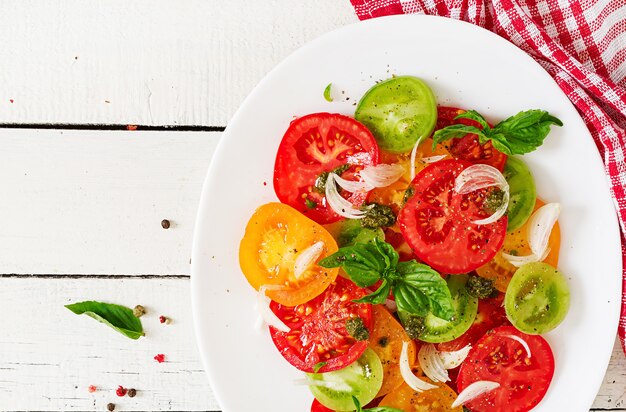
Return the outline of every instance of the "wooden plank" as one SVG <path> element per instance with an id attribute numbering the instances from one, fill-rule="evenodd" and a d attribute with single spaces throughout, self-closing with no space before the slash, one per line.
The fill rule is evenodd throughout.
<path id="1" fill-rule="evenodd" d="M 185 279 L 139 279 L 127 278 L 119 280 L 101 279 L 36 279 L 3 279 L 0 297 L 5 314 L 3 322 L 3 333 L 0 338 L 0 410 L 15 411 L 43 410 L 48 411 L 105 411 L 107 403 L 114 402 L 118 411 L 195 410 L 219 410 L 200 363 L 194 337 L 189 295 L 189 281 Z M 90 299 L 112 302 L 132 307 L 137 304 L 143 304 L 149 312 L 141 319 L 146 335 L 135 342 L 88 317 L 75 315 L 65 308 L 65 304 Z M 136 388 L 138 395 L 133 398 L 115 396 L 117 385 Z M 159 314 L 171 317 L 172 323 L 168 325 L 159 323 Z M 152 357 L 160 353 L 166 356 L 165 363 L 157 363 Z M 98 389 L 94 394 L 88 392 L 88 385 L 96 385 Z"/>
<path id="2" fill-rule="evenodd" d="M 290 0 L 247 1 L 191 0 L 187 1 L 149 0 L 100 0 L 88 2 L 71 0 L 60 3 L 53 0 L 24 0 L 15 2 L 0 2 L 0 62 L 0 123 L 72 123 L 224 126 L 244 98 L 265 74 L 290 53 L 309 40 L 338 27 L 357 21 L 348 1 L 326 0 L 294 2 Z"/>
<path id="3" fill-rule="evenodd" d="M 2 217 L 0 273 L 49 274 L 188 274 L 194 221 L 202 184 L 211 158 L 221 133 L 215 132 L 155 132 L 27 130 L 0 129 L 0 153 L 4 154 L 0 166 L 0 185 L 4 199 L 0 204 L 0 213 Z M 171 227 L 165 231 L 161 226 L 162 219 L 171 220 Z"/>
<path id="4" fill-rule="evenodd" d="M 593 405 L 593 408 L 605 410 L 626 410 L 626 358 L 618 340 L 616 339 L 614 348 L 609 366 L 603 383 Z"/>
<path id="5" fill-rule="evenodd" d="M 0 409 L 17 411 L 40 410 L 88 410 L 103 411 L 108 402 L 115 402 L 117 410 L 130 411 L 182 410 L 189 411 L 219 409 L 201 366 L 193 335 L 188 279 L 141 279 L 129 277 L 122 279 L 67 279 L 53 278 L 3 279 L 0 294 L 3 309 L 13 315 L 4 317 L 4 332 L 0 337 Z M 147 335 L 135 342 L 85 316 L 75 316 L 62 305 L 88 299 L 107 301 L 132 307 L 137 304 L 143 304 L 149 312 L 141 319 Z M 617 345 L 608 375 L 593 408 L 602 409 L 623 408 L 626 388 L 626 360 Z M 118 385 L 137 388 L 138 396 L 118 398 L 114 392 Z M 174 321 L 169 325 L 159 324 L 158 315 L 166 315 Z M 158 353 L 166 354 L 166 363 L 159 364 L 152 359 Z M 98 386 L 98 391 L 92 394 L 86 389 L 92 384 Z"/>

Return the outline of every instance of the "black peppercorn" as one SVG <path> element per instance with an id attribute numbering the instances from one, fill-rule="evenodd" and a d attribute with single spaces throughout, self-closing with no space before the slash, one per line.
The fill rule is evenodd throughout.
<path id="1" fill-rule="evenodd" d="M 161 225 L 163 229 L 167 229 L 170 228 L 170 221 L 166 219 L 164 219 L 161 221 Z"/>

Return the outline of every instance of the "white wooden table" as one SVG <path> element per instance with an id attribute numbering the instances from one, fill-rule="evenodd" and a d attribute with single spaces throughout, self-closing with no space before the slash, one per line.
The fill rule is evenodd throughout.
<path id="1" fill-rule="evenodd" d="M 347 0 L 320 0 L 313 2 L 286 0 L 245 1 L 237 0 L 172 1 L 70 0 L 61 3 L 51 0 L 0 1 L 0 184 L 2 196 L 0 203 L 0 302 L 3 333 L 0 337 L 0 410 L 101 411 L 112 401 L 118 411 L 174 410 L 178 411 L 219 410 L 200 363 L 193 332 L 189 295 L 190 255 L 193 226 L 203 178 L 223 130 L 239 104 L 266 72 L 300 45 L 324 32 L 357 21 Z M 143 319 L 146 337 L 134 342 L 87 318 L 74 316 L 62 305 L 88 299 L 110 301 L 130 306 L 142 303 L 149 312 Z M 606 377 L 593 406 L 595 410 L 626 410 L 626 361 L 617 344 Z M 118 398 L 113 391 L 119 385 L 138 389 L 136 398 Z M 170 326 L 158 323 L 159 314 L 172 318 Z M 164 353 L 167 361 L 159 364 L 152 357 Z M 170 229 L 161 228 L 161 219 L 170 219 Z M 140 125 L 138 131 L 126 131 L 126 125 Z M 98 386 L 95 393 L 88 392 L 88 385 Z"/>

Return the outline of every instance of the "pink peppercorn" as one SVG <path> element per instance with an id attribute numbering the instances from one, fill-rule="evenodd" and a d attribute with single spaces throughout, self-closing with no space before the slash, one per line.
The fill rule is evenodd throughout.
<path id="1" fill-rule="evenodd" d="M 159 363 L 163 363 L 165 360 L 165 355 L 163 354 L 158 354 L 153 358 Z"/>
<path id="2" fill-rule="evenodd" d="M 127 389 L 120 385 L 117 389 L 116 391 L 116 395 L 120 397 L 122 397 L 126 395 L 127 391 Z"/>
<path id="3" fill-rule="evenodd" d="M 88 391 L 89 393 L 93 393 L 96 392 L 97 388 L 95 385 L 89 385 L 88 387 Z"/>

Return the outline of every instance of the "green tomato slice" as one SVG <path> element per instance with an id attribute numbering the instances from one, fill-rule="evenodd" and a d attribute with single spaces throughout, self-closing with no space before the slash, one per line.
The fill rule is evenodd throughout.
<path id="1" fill-rule="evenodd" d="M 359 102 L 355 114 L 355 119 L 364 124 L 372 133 L 376 139 L 380 148 L 393 153 L 409 152 L 420 137 L 426 138 L 430 135 L 435 126 L 437 118 L 437 110 L 436 101 L 432 91 L 423 81 L 415 77 L 407 76 L 400 76 L 379 83 L 366 92 Z"/>
<path id="2" fill-rule="evenodd" d="M 550 265 L 540 262 L 532 262 L 524 265 L 517 270 L 509 283 L 504 300 L 505 311 L 508 318 L 517 329 L 528 334 L 543 334 L 553 329 L 561 323 L 568 312 L 570 300 L 570 294 L 566 279 L 560 271 Z"/>
<path id="3" fill-rule="evenodd" d="M 478 298 L 469 295 L 465 286 L 468 279 L 468 275 L 450 275 L 446 281 L 452 296 L 452 304 L 456 313 L 450 321 L 439 318 L 430 313 L 424 318 L 424 330 L 418 336 L 419 340 L 431 343 L 436 343 L 447 342 L 455 339 L 464 334 L 472 324 L 477 314 L 478 306 Z M 411 315 L 405 312 L 397 311 L 403 325 L 407 319 Z"/>
<path id="4" fill-rule="evenodd" d="M 508 217 L 507 231 L 511 232 L 522 226 L 528 219 L 531 215 L 534 209 L 536 198 L 536 191 L 534 179 L 529 168 L 520 158 L 509 156 L 505 164 L 503 174 L 509 185 L 510 197 L 507 213 Z"/>
<path id="5" fill-rule="evenodd" d="M 320 403 L 330 409 L 347 411 L 354 410 L 354 402 L 351 396 L 355 396 L 363 406 L 373 400 L 382 386 L 383 376 L 382 364 L 378 356 L 372 349 L 368 348 L 359 359 L 346 367 L 332 372 L 307 374 L 310 382 L 309 389 Z"/>

